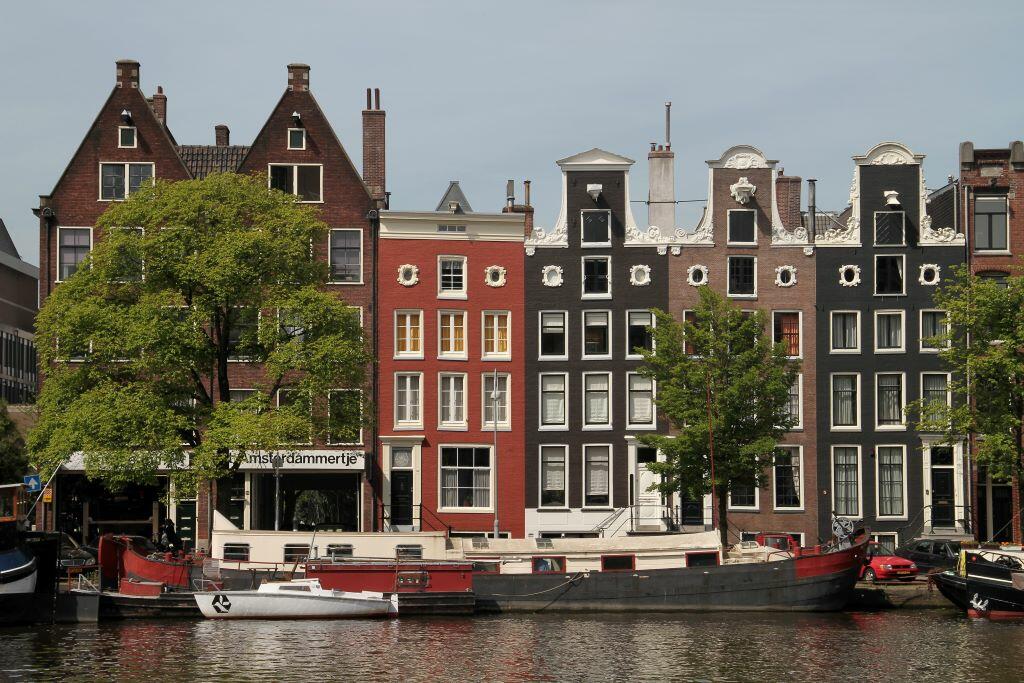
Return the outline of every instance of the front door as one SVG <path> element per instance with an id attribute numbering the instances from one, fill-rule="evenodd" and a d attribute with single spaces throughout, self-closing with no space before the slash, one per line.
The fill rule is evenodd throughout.
<path id="1" fill-rule="evenodd" d="M 932 467 L 931 472 L 932 508 L 931 512 L 932 527 L 955 527 L 955 500 L 954 485 L 953 452 L 951 447 L 932 447 L 931 452 Z"/>
<path id="2" fill-rule="evenodd" d="M 656 489 L 650 490 L 652 486 L 659 484 L 661 479 L 659 475 L 649 470 L 647 465 L 657 461 L 657 450 L 651 447 L 636 446 L 636 487 L 635 494 L 636 516 L 643 525 L 660 525 L 664 515 L 662 494 Z"/>
<path id="3" fill-rule="evenodd" d="M 391 475 L 391 525 L 398 527 L 411 527 L 413 523 L 413 470 L 392 470 Z"/>

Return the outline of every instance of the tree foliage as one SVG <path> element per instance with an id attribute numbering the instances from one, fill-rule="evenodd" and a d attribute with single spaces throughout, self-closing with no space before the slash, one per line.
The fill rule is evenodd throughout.
<path id="1" fill-rule="evenodd" d="M 0 400 L 0 484 L 11 483 L 21 483 L 23 475 L 28 473 L 29 465 L 25 449 L 25 444 L 20 435 L 16 426 L 8 413 L 6 404 Z"/>
<path id="2" fill-rule="evenodd" d="M 714 490 L 723 544 L 727 542 L 726 494 L 732 485 L 761 485 L 767 468 L 771 466 L 780 439 L 794 424 L 788 409 L 789 393 L 799 371 L 798 363 L 787 358 L 785 345 L 773 343 L 766 331 L 767 318 L 763 311 L 747 314 L 707 287 L 700 287 L 700 301 L 689 319 L 680 322 L 664 312 L 655 311 L 654 351 L 646 353 L 642 373 L 656 380 L 658 408 L 674 428 L 674 435 L 644 435 L 640 440 L 664 452 L 666 461 L 647 465 L 651 470 L 663 476 L 659 489 L 666 493 L 688 493 L 697 499 Z M 713 475 L 709 447 L 713 443 Z"/>
<path id="3" fill-rule="evenodd" d="M 293 196 L 267 189 L 265 177 L 216 173 L 202 180 L 156 183 L 111 206 L 97 222 L 95 248 L 70 278 L 56 286 L 37 318 L 37 344 L 46 379 L 38 402 L 40 421 L 30 436 L 31 451 L 46 474 L 76 452 L 83 454 L 87 474 L 114 486 L 151 480 L 159 468 L 171 468 L 183 485 L 225 475 L 249 452 L 289 449 L 327 431 L 326 397 L 331 389 L 363 388 L 368 357 L 357 310 L 319 287 L 327 278 L 327 263 L 313 257 L 313 245 L 325 243 L 328 229 L 311 206 L 299 204 Z M 237 380 L 244 368 L 251 368 L 255 379 Z M 247 397 L 231 390 L 241 388 L 257 390 Z M 278 390 L 289 399 L 277 407 Z"/>

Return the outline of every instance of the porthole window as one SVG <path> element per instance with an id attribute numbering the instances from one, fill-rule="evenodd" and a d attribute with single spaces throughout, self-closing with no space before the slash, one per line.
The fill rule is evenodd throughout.
<path id="1" fill-rule="evenodd" d="M 780 287 L 793 287 L 797 282 L 797 268 L 791 265 L 783 265 L 775 269 L 776 276 L 775 279 L 775 284 Z"/>
<path id="2" fill-rule="evenodd" d="M 692 286 L 702 286 L 708 283 L 708 268 L 704 265 L 693 265 L 688 268 L 687 273 L 687 282 Z"/>
<path id="3" fill-rule="evenodd" d="M 851 287 L 858 286 L 861 281 L 861 270 L 859 266 L 853 265 L 844 265 L 839 268 L 839 276 L 840 284 L 845 287 Z"/>
<path id="4" fill-rule="evenodd" d="M 504 267 L 497 265 L 487 266 L 485 270 L 485 282 L 488 286 L 495 287 L 501 287 L 505 285 L 506 281 L 506 270 Z"/>
<path id="5" fill-rule="evenodd" d="M 560 266 L 554 265 L 548 265 L 543 267 L 542 272 L 542 281 L 545 286 L 552 287 L 557 287 L 562 285 L 563 281 L 563 270 Z"/>
<path id="6" fill-rule="evenodd" d="M 940 280 L 940 266 L 936 264 L 921 264 L 920 269 L 919 280 L 920 284 L 927 286 L 934 286 L 938 284 Z"/>
<path id="7" fill-rule="evenodd" d="M 630 269 L 630 283 L 634 286 L 646 286 L 650 284 L 651 280 L 651 270 L 649 266 L 640 264 L 642 265 L 633 265 Z"/>
<path id="8" fill-rule="evenodd" d="M 416 285 L 418 282 L 418 266 L 410 264 L 404 264 L 398 267 L 398 282 L 404 286 L 409 287 Z"/>

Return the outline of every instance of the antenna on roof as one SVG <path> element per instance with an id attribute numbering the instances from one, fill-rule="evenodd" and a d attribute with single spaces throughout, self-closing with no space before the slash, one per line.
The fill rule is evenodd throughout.
<path id="1" fill-rule="evenodd" d="M 665 103 L 665 140 L 666 150 L 671 149 L 671 130 L 670 115 L 672 103 L 670 101 Z"/>

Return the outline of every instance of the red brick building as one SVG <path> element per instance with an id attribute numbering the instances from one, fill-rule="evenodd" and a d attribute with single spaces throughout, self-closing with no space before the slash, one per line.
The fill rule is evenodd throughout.
<path id="1" fill-rule="evenodd" d="M 434 212 L 381 212 L 377 275 L 379 291 L 379 427 L 383 530 L 450 531 L 452 535 L 482 535 L 499 525 L 501 535 L 524 537 L 524 249 L 524 213 L 475 213 L 454 181 Z"/>

